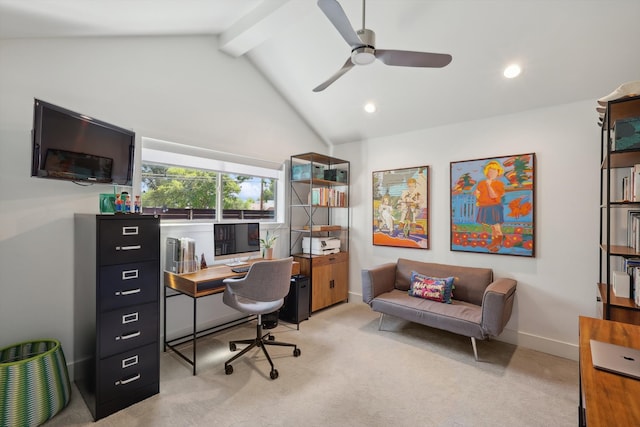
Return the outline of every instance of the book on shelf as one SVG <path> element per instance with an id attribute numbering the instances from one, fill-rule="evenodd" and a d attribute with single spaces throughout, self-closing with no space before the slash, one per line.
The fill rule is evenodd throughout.
<path id="1" fill-rule="evenodd" d="M 621 183 L 622 187 L 622 198 L 621 202 L 640 202 L 640 164 L 634 164 L 628 171 L 629 176 L 624 176 Z"/>
<path id="2" fill-rule="evenodd" d="M 630 293 L 629 297 L 635 299 L 636 304 L 638 304 L 640 287 L 640 258 L 629 258 L 624 260 L 624 271 L 629 275 L 630 279 Z"/>
<path id="3" fill-rule="evenodd" d="M 636 268 L 635 271 L 634 276 L 632 279 L 632 289 L 634 301 L 637 306 L 640 306 L 640 268 Z"/>
<path id="4" fill-rule="evenodd" d="M 631 200 L 630 197 L 631 192 L 630 187 L 630 177 L 625 175 L 622 179 L 621 186 L 622 192 L 621 197 L 621 201 L 623 202 L 627 202 Z"/>
<path id="5" fill-rule="evenodd" d="M 631 176 L 631 201 L 636 202 L 640 202 L 640 164 L 636 164 L 632 167 Z"/>
<path id="6" fill-rule="evenodd" d="M 640 210 L 627 210 L 627 246 L 632 248 L 636 248 L 636 230 L 636 225 L 635 218 L 640 216 Z"/>
<path id="7" fill-rule="evenodd" d="M 309 192 L 308 200 L 311 205 L 318 206 L 338 207 L 342 207 L 346 206 L 346 193 L 343 191 L 337 190 L 333 188 L 327 188 L 319 187 L 317 188 L 312 188 L 310 194 Z"/>

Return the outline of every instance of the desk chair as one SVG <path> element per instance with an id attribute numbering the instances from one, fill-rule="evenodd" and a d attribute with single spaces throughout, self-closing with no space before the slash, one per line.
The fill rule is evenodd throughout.
<path id="1" fill-rule="evenodd" d="M 257 315 L 257 328 L 256 337 L 252 339 L 232 341 L 228 344 L 231 351 L 236 351 L 236 344 L 245 344 L 249 345 L 225 363 L 225 373 L 229 376 L 233 371 L 232 362 L 246 353 L 254 347 L 260 347 L 271 365 L 270 378 L 274 379 L 278 378 L 278 373 L 266 349 L 266 345 L 286 346 L 293 347 L 293 356 L 298 357 L 302 353 L 295 344 L 279 342 L 269 333 L 263 335 L 262 328 L 262 315 L 278 310 L 284 304 L 284 297 L 288 294 L 290 286 L 292 263 L 292 257 L 284 259 L 254 262 L 244 278 L 229 278 L 224 280 L 225 286 L 223 297 L 223 303 L 239 311 L 244 313 Z"/>

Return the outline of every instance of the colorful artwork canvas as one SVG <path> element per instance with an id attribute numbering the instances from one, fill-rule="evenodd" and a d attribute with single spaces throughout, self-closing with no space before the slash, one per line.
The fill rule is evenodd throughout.
<path id="1" fill-rule="evenodd" d="M 429 170 L 427 166 L 373 172 L 373 245 L 425 249 L 429 249 L 428 220 L 428 188 Z"/>
<path id="2" fill-rule="evenodd" d="M 459 251 L 533 257 L 535 244 L 535 184 L 535 153 L 455 162 L 451 162 L 451 251 Z"/>

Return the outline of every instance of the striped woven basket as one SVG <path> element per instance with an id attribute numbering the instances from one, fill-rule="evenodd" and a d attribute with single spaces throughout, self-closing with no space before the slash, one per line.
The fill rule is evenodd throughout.
<path id="1" fill-rule="evenodd" d="M 0 349 L 0 426 L 6 427 L 38 426 L 54 416 L 67 405 L 70 399 L 71 390 L 65 358 L 59 341 L 50 339 L 36 341 L 24 342 Z"/>

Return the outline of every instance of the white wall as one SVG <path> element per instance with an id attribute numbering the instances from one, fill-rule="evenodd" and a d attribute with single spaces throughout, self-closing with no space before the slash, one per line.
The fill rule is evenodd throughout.
<path id="1" fill-rule="evenodd" d="M 595 315 L 595 283 L 597 279 L 598 191 L 599 141 L 593 102 L 585 102 L 334 147 L 334 156 L 352 160 L 350 292 L 353 300 L 360 300 L 360 269 L 400 257 L 465 265 L 492 267 L 497 276 L 511 276 L 519 281 L 515 312 L 502 339 L 568 357 L 577 357 L 577 315 Z M 0 41 L 0 182 L 4 189 L 0 204 L 0 347 L 39 337 L 60 338 L 70 363 L 73 359 L 73 212 L 98 213 L 98 193 L 111 190 L 105 186 L 79 187 L 69 182 L 30 178 L 32 101 L 35 97 L 135 130 L 138 135 L 161 139 L 280 162 L 295 153 L 328 151 L 321 141 L 247 61 L 219 54 L 214 38 L 203 37 L 22 40 Z M 529 152 L 537 153 L 536 195 L 537 237 L 535 258 L 460 253 L 449 251 L 449 162 Z M 430 165 L 430 219 L 431 249 L 424 251 L 371 246 L 371 171 L 421 165 Z"/>
<path id="2" fill-rule="evenodd" d="M 566 357 L 577 359 L 578 315 L 595 316 L 596 283 L 598 279 L 599 129 L 596 125 L 595 101 L 577 103 L 431 129 L 335 147 L 332 155 L 351 160 L 352 182 L 351 194 L 352 218 L 350 253 L 350 299 L 361 301 L 361 269 L 402 257 L 418 260 L 492 268 L 496 277 L 511 277 L 518 281 L 515 309 L 506 330 L 499 339 Z M 449 186 L 450 162 L 536 152 L 536 169 L 535 182 L 536 258 L 456 252 L 450 251 L 450 201 Z M 430 250 L 418 250 L 373 246 L 371 234 L 372 212 L 372 172 L 421 165 L 430 166 L 429 200 L 430 230 Z"/>
<path id="3" fill-rule="evenodd" d="M 32 111 L 34 97 L 134 130 L 139 144 L 141 136 L 176 142 L 278 162 L 288 159 L 291 154 L 310 151 L 327 152 L 327 147 L 245 58 L 234 59 L 217 51 L 216 39 L 208 37 L 168 37 L 164 38 L 103 38 L 0 41 L 0 181 L 3 190 L 0 202 L 0 348 L 21 341 L 45 337 L 60 339 L 69 362 L 73 362 L 73 216 L 75 212 L 98 213 L 98 193 L 112 191 L 110 186 L 81 187 L 70 182 L 30 178 Z"/>

